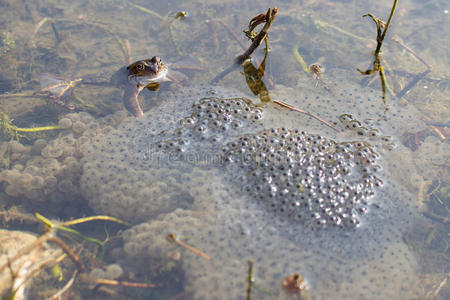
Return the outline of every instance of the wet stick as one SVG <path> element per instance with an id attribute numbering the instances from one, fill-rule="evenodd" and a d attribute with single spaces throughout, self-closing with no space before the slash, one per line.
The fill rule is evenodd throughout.
<path id="1" fill-rule="evenodd" d="M 236 58 L 234 63 L 227 68 L 216 76 L 210 83 L 214 84 L 223 78 L 228 74 L 237 69 L 244 61 L 248 59 L 261 43 L 264 39 L 266 42 L 266 56 L 268 49 L 268 43 L 267 38 L 268 32 L 275 18 L 276 14 L 278 10 L 276 6 L 272 9 L 269 8 L 266 14 L 261 14 L 251 19 L 247 30 L 244 30 L 244 32 L 249 39 L 252 40 L 252 43 L 246 51 L 241 55 Z M 264 23 L 264 26 L 258 34 L 254 30 L 258 25 Z M 222 22 L 218 21 L 234 36 L 235 36 L 231 29 Z M 239 41 L 237 37 L 234 38 Z M 243 45 L 239 42 L 244 49 Z"/>
<path id="2" fill-rule="evenodd" d="M 391 23 L 392 19 L 394 15 L 398 0 L 394 0 L 393 6 L 388 20 L 386 24 L 382 19 L 378 18 L 373 15 L 369 13 L 362 16 L 364 17 L 368 16 L 373 20 L 376 25 L 377 29 L 377 45 L 376 49 L 374 53 L 375 58 L 371 68 L 364 71 L 357 69 L 362 75 L 371 75 L 378 71 L 381 80 L 382 94 L 382 99 L 385 106 L 386 106 L 386 87 L 387 85 L 384 70 L 381 64 L 380 57 L 381 48 L 388 29 Z"/>
<path id="3" fill-rule="evenodd" d="M 341 131 L 330 123 L 314 114 L 308 111 L 302 110 L 292 106 L 286 103 L 275 99 L 276 100 L 271 100 L 275 103 L 283 107 L 285 107 L 291 110 L 307 115 L 319 121 L 337 132 L 339 132 Z"/>
<path id="4" fill-rule="evenodd" d="M 249 300 L 251 299 L 251 296 L 252 284 L 254 280 L 253 277 L 253 260 L 249 260 L 248 262 L 249 268 L 248 267 L 248 272 L 247 285 L 248 283 L 247 290 L 247 295 L 246 299 Z"/>

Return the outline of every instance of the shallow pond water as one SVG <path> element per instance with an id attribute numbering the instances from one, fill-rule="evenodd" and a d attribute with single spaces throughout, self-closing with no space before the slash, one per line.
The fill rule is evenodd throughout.
<path id="1" fill-rule="evenodd" d="M 372 64 L 376 30 L 372 19 L 360 17 L 368 12 L 387 21 L 392 1 L 281 1 L 269 35 L 269 50 L 264 76 L 254 72 L 264 58 L 264 43 L 253 53 L 252 65 L 236 69 L 211 85 L 210 81 L 232 64 L 250 43 L 242 32 L 253 17 L 274 6 L 269 1 L 118 1 L 33 2 L 20 5 L 10 0 L 0 3 L 11 15 L 1 15 L 1 39 L 0 108 L 19 128 L 59 124 L 65 129 L 9 142 L 6 135 L 2 138 L 1 203 L 5 210 L 20 204 L 24 213 L 38 211 L 53 218 L 72 218 L 93 213 L 117 217 L 133 225 L 106 244 L 106 257 L 85 271 L 96 278 L 108 278 L 109 266 L 119 264 L 122 273 L 114 280 L 160 282 L 163 287 L 150 290 L 116 290 L 120 298 L 245 299 L 248 295 L 248 261 L 253 261 L 251 299 L 391 299 L 448 298 L 448 100 L 448 5 L 442 1 L 400 1 L 382 49 L 382 61 L 390 88 L 399 98 L 388 91 L 384 105 L 379 78 L 358 73 Z M 87 78 L 107 79 L 129 61 L 159 55 L 172 69 L 186 74 L 183 82 L 161 84 L 158 91 L 144 91 L 141 95 L 145 117 L 137 120 L 124 110 L 119 87 L 88 84 Z M 37 95 L 39 75 L 45 72 L 74 83 L 58 104 L 44 95 Z M 272 103 L 262 103 L 251 81 L 261 84 L 272 100 L 281 101 L 319 117 L 315 118 Z M 282 282 L 297 272 L 304 279 L 299 289 L 288 289 Z M 195 253 L 166 239 L 170 235 L 206 254 Z M 86 298 L 96 297 L 88 286 L 72 290 Z M 319 79 L 307 70 L 313 64 L 323 66 Z M 34 294 L 50 289 L 50 285 L 34 287 Z M 183 19 L 173 17 L 179 11 L 189 12 Z M 91 229 L 96 235 L 103 233 L 102 225 Z"/>

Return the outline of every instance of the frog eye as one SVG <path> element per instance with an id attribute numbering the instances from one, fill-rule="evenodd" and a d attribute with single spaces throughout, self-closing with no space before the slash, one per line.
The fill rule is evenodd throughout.
<path id="1" fill-rule="evenodd" d="M 145 67 L 144 66 L 143 64 L 138 64 L 137 63 L 136 68 L 138 71 L 143 71 Z"/>

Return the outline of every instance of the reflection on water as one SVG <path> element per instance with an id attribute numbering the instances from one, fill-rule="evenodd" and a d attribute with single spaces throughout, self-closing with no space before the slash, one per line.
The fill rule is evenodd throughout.
<path id="1" fill-rule="evenodd" d="M 448 103 L 448 9 L 444 1 L 420 2 L 414 1 L 400 2 L 382 49 L 382 62 L 389 87 L 385 114 L 377 75 L 364 80 L 356 69 L 371 65 L 376 27 L 361 16 L 369 12 L 386 21 L 392 1 L 282 1 L 270 31 L 268 56 L 263 42 L 245 65 L 219 77 L 250 44 L 242 32 L 253 17 L 274 5 L 266 1 L 234 1 L 205 3 L 177 1 L 16 2 L 3 0 L 0 33 L 0 110 L 10 118 L 1 126 L 9 132 L 1 140 L 0 200 L 6 228 L 42 233 L 30 214 L 36 211 L 52 219 L 68 219 L 104 213 L 134 224 L 130 229 L 96 223 L 75 228 L 87 236 L 105 240 L 105 255 L 95 257 L 100 248 L 60 235 L 86 266 L 66 294 L 88 298 L 115 294 L 116 298 L 197 299 L 244 299 L 250 292 L 252 299 L 328 298 L 351 299 L 448 298 Z M 195 65 L 181 68 L 187 80 L 161 84 L 159 91 L 146 91 L 140 96 L 146 117 L 138 121 L 123 109 L 121 85 L 109 78 L 129 61 L 160 56 L 166 63 L 180 60 L 182 52 L 196 59 Z M 61 264 L 63 279 L 55 283 L 53 275 L 43 273 L 27 288 L 35 298 L 48 297 L 64 286 L 78 264 L 66 258 Z M 39 77 L 67 85 L 54 87 L 52 99 L 40 92 Z M 297 273 L 304 279 L 300 288 L 283 289 L 283 280 Z M 156 283 L 162 286 L 149 288 L 125 288 L 123 282 Z M 310 113 L 302 114 L 267 101 L 272 99 Z M 122 280 L 111 285 L 93 288 L 98 279 Z M 248 261 L 252 259 L 252 291 L 248 292 Z M 18 141 L 8 141 L 12 131 L 24 136 Z M 37 128 L 57 125 L 59 129 L 40 132 Z M 180 10 L 189 12 L 185 18 L 174 17 Z M 382 180 L 383 187 L 374 187 L 376 177 Z M 311 72 L 318 65 L 325 67 L 321 73 Z M 175 233 L 178 244 L 166 238 Z M 218 78 L 215 88 L 208 82 Z M 296 135 L 294 129 L 308 132 Z M 79 78 L 76 85 L 66 84 Z"/>

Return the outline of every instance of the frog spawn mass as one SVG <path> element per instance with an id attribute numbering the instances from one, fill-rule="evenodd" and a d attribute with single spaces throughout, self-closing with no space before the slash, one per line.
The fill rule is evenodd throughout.
<path id="1" fill-rule="evenodd" d="M 212 263 L 187 252 L 183 254 L 182 266 L 185 274 L 188 295 L 195 299 L 207 299 L 211 294 L 237 300 L 244 294 L 245 260 L 255 259 L 260 279 L 266 274 L 264 286 L 276 287 L 283 276 L 299 272 L 311 282 L 316 297 L 348 299 L 357 289 L 362 297 L 381 298 L 409 285 L 413 280 L 414 261 L 403 245 L 399 234 L 406 226 L 406 207 L 396 208 L 411 199 L 379 170 L 382 160 L 365 140 L 372 140 L 365 134 L 362 141 L 340 142 L 328 128 L 305 117 L 266 107 L 264 112 L 237 93 L 184 88 L 181 93 L 169 94 L 142 119 L 121 125 L 118 130 L 97 138 L 83 156 L 84 168 L 81 186 L 92 207 L 99 212 L 142 223 L 124 233 L 125 246 L 116 253 L 136 272 L 147 272 L 148 261 L 160 261 L 159 252 L 163 256 L 173 250 L 166 239 L 168 233 L 190 237 L 187 242 L 214 257 Z M 375 118 L 379 110 L 371 107 L 361 115 L 355 114 L 350 96 L 338 113 L 316 110 L 324 116 L 346 112 L 357 115 L 358 119 Z M 304 128 L 322 135 L 287 129 L 266 129 L 279 127 Z M 324 101 L 308 98 L 303 105 L 313 105 Z M 203 154 L 214 155 L 218 160 L 202 159 Z M 249 106 L 250 112 L 245 109 L 234 110 L 235 106 Z M 180 215 L 189 215 L 187 223 Z M 391 276 L 393 267 L 399 273 Z M 258 156 L 266 150 L 264 159 Z M 310 228 L 324 228 L 314 232 Z M 158 225 L 159 231 L 150 229 Z M 371 276 L 359 276 L 363 272 Z M 194 155 L 200 159 L 189 159 Z"/>
<path id="2" fill-rule="evenodd" d="M 360 223 L 358 215 L 364 214 L 371 199 L 375 193 L 375 188 L 380 187 L 383 183 L 375 174 L 380 167 L 376 164 L 378 155 L 368 144 L 361 142 L 336 142 L 319 135 L 308 134 L 304 131 L 281 128 L 265 130 L 254 135 L 250 134 L 241 137 L 237 140 L 229 143 L 222 149 L 225 162 L 234 163 L 248 175 L 239 179 L 247 184 L 244 188 L 254 199 L 258 199 L 267 204 L 275 212 L 288 216 L 314 228 L 320 228 L 330 225 L 340 227 L 357 227 Z"/>
<path id="3" fill-rule="evenodd" d="M 220 164 L 234 162 L 246 170 L 239 180 L 246 183 L 244 190 L 253 198 L 268 204 L 273 211 L 286 215 L 316 229 L 330 225 L 341 227 L 357 227 L 360 223 L 358 216 L 365 213 L 370 200 L 375 193 L 375 188 L 381 186 L 382 181 L 374 175 L 379 168 L 376 162 L 378 155 L 369 144 L 361 142 L 336 142 L 319 135 L 312 135 L 304 131 L 281 129 L 264 130 L 256 134 L 249 134 L 239 137 L 222 148 L 215 162 Z M 183 160 L 185 155 L 193 152 L 188 150 L 197 142 L 206 141 L 214 150 L 218 148 L 223 137 L 233 135 L 230 131 L 238 132 L 245 125 L 247 129 L 262 119 L 262 111 L 245 98 L 235 98 L 227 99 L 216 97 L 207 97 L 193 105 L 191 114 L 178 122 L 180 126 L 174 130 L 174 138 L 160 140 L 150 147 L 164 155 L 169 154 L 171 160 Z M 206 155 L 196 160 L 203 160 L 212 158 Z M 230 174 L 237 175 L 240 171 L 230 170 Z"/>

